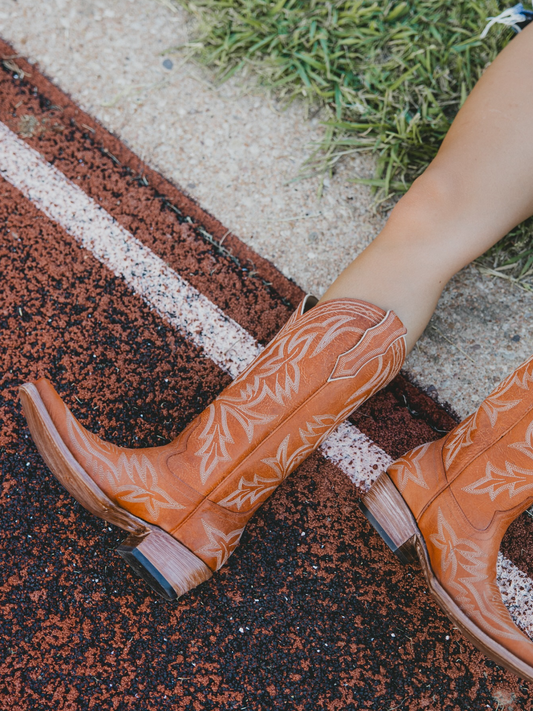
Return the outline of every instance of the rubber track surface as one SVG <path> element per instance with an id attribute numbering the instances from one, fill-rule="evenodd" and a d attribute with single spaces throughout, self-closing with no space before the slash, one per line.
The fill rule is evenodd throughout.
<path id="1" fill-rule="evenodd" d="M 229 709 L 533 709 L 529 687 L 479 654 L 431 602 L 417 567 L 401 567 L 356 509 L 358 492 L 342 471 L 316 453 L 276 492 L 249 525 L 235 554 L 213 579 L 172 605 L 150 593 L 113 551 L 125 535 L 84 511 L 56 482 L 40 458 L 28 434 L 16 393 L 20 383 L 45 375 L 51 379 L 85 426 L 117 444 L 156 445 L 169 441 L 230 381 L 228 376 L 153 311 L 117 277 L 12 186 L 0 178 L 0 396 L 1 528 L 0 709 L 8 711 Z M 178 189 L 150 169 L 25 61 L 17 57 L 0 68 L 0 120 L 81 188 L 121 224 L 259 341 L 265 344 L 283 324 L 302 295 L 300 289 L 254 253 Z M 454 419 L 402 376 L 360 410 L 352 422 L 393 457 L 452 428 Z M 527 574 L 533 575 L 530 517 L 523 516 L 505 540 L 504 553 Z M 5 60 L 16 53 L 0 42 L 0 55 Z"/>

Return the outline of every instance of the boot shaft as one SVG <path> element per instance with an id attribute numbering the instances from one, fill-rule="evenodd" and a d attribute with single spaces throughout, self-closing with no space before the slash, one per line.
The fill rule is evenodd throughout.
<path id="1" fill-rule="evenodd" d="M 364 400 L 394 377 L 402 364 L 405 354 L 404 327 L 392 312 L 386 313 L 377 307 L 351 299 L 341 299 L 323 303 L 306 310 L 307 300 L 303 302 L 289 321 L 263 352 L 202 414 L 185 434 L 187 441 L 185 449 L 179 437 L 170 447 L 177 448 L 176 456 L 169 455 L 168 466 L 181 480 L 212 500 L 235 511 L 248 510 L 261 501 Z"/>
<path id="2" fill-rule="evenodd" d="M 510 521 L 533 502 L 533 358 L 530 358 L 499 385 L 483 402 L 479 408 L 441 440 L 414 449 L 391 466 L 388 472 L 418 520 L 445 490 L 451 493 L 469 523 L 477 530 L 485 530 L 496 517 Z"/>

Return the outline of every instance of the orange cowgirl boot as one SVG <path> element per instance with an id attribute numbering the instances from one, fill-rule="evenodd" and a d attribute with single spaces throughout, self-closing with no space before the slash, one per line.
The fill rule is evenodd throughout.
<path id="1" fill-rule="evenodd" d="M 416 448 L 395 462 L 379 478 L 364 498 L 361 507 L 370 521 L 389 546 L 403 562 L 419 559 L 432 594 L 449 617 L 477 647 L 493 660 L 527 680 L 533 681 L 533 643 L 514 623 L 502 600 L 496 581 L 496 567 L 499 548 L 503 535 L 513 520 L 533 503 L 533 357 L 500 384 L 475 412 L 442 439 Z"/>
<path id="2" fill-rule="evenodd" d="M 405 329 L 397 317 L 367 303 L 351 299 L 340 299 L 318 304 L 314 297 L 307 297 L 271 343 L 231 385 L 169 445 L 143 449 L 126 449 L 105 442 L 81 426 L 46 379 L 20 387 L 23 408 L 35 443 L 54 475 L 86 509 L 132 534 L 117 550 L 148 583 L 166 599 L 173 599 L 209 578 L 223 564 L 236 547 L 248 520 L 284 479 L 325 440 L 332 430 L 365 400 L 395 377 L 405 357 Z"/>

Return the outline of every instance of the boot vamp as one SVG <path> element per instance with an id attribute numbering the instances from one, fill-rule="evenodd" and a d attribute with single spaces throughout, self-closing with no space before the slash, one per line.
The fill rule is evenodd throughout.
<path id="1" fill-rule="evenodd" d="M 490 526 L 481 531 L 473 527 L 449 490 L 448 490 L 429 506 L 417 522 L 425 541 L 433 574 L 455 604 L 474 624 L 473 629 L 479 629 L 496 642 L 529 664 L 533 666 L 533 643 L 516 625 L 504 604 L 496 580 L 496 570 L 499 546 L 503 534 L 509 524 L 506 516 L 497 515 Z M 453 617 L 454 613 L 448 607 L 447 612 Z"/>
<path id="2" fill-rule="evenodd" d="M 61 439 L 80 466 L 113 502 L 134 515 L 167 531 L 175 529 L 204 498 L 184 483 L 169 470 L 167 463 L 169 456 L 179 450 L 179 444 L 139 449 L 123 448 L 107 442 L 87 430 L 78 422 L 50 383 L 44 378 L 35 383 L 44 404 Z M 181 436 L 186 441 L 187 430 Z"/>

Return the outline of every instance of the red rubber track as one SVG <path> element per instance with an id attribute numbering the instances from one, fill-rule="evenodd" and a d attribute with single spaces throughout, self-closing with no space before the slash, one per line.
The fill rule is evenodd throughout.
<path id="1" fill-rule="evenodd" d="M 1 532 L 0 709 L 8 711 L 158 710 L 303 709 L 533 709 L 528 686 L 489 661 L 466 641 L 430 600 L 417 567 L 401 567 L 356 508 L 359 492 L 342 472 L 316 453 L 276 492 L 249 525 L 235 554 L 214 578 L 173 605 L 156 598 L 113 551 L 124 536 L 81 508 L 55 481 L 31 442 L 16 394 L 19 384 L 46 374 L 86 426 L 117 444 L 156 445 L 170 440 L 229 382 L 229 377 L 155 313 L 123 282 L 5 180 L 0 179 L 0 442 L 2 527 Z M 17 72 L 9 62 L 0 68 L 0 120 L 68 177 L 179 274 L 261 342 L 267 342 L 284 323 L 303 292 L 234 236 L 186 195 L 147 166 L 24 60 L 16 57 Z M 401 375 L 352 418 L 356 426 L 393 457 L 452 428 L 454 418 Z M 504 540 L 504 554 L 525 572 L 533 576 L 530 517 L 522 516 Z M 0 56 L 6 59 L 16 52 L 0 42 Z"/>

